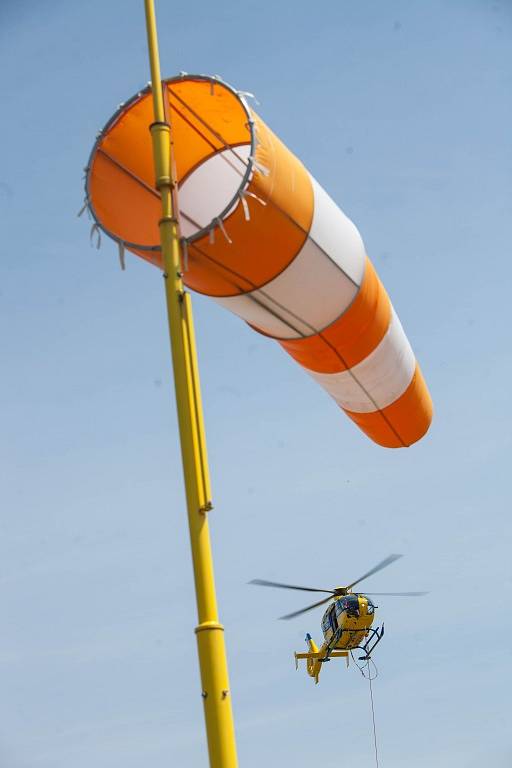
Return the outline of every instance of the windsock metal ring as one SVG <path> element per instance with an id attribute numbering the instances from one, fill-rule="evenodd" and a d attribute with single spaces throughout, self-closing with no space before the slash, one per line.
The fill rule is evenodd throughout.
<path id="1" fill-rule="evenodd" d="M 345 412 L 374 442 L 387 447 L 405 447 L 419 440 L 429 428 L 432 416 L 432 401 L 413 352 L 387 294 L 367 256 L 359 231 L 303 166 L 248 105 L 243 95 L 216 77 L 182 75 L 162 83 L 167 118 L 171 126 L 181 234 L 186 256 L 185 284 L 237 314 L 258 331 L 276 340 L 332 397 Z M 124 104 L 105 126 L 93 148 L 86 173 L 86 198 L 93 218 L 104 231 L 129 250 L 161 268 L 158 222 L 160 214 L 159 192 L 155 189 L 151 139 L 148 128 L 152 121 L 151 93 L 148 87 Z"/>

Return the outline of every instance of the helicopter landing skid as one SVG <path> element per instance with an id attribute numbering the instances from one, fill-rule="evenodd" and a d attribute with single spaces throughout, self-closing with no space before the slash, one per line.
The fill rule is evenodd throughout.
<path id="1" fill-rule="evenodd" d="M 363 646 L 358 646 L 356 647 L 362 651 L 364 655 L 358 657 L 359 660 L 367 661 L 370 660 L 373 651 L 380 641 L 384 635 L 384 623 L 381 628 L 378 627 L 374 629 L 370 628 L 371 636 Z"/>
<path id="2" fill-rule="evenodd" d="M 324 656 L 318 656 L 318 661 L 321 663 L 329 662 L 331 658 L 341 655 L 348 655 L 349 650 L 361 650 L 365 654 L 357 658 L 360 660 L 369 660 L 373 651 L 384 635 L 384 624 L 376 628 L 369 628 L 370 636 L 363 646 L 354 646 L 353 648 L 342 651 L 336 647 L 343 633 L 354 631 L 339 629 L 335 634 L 333 643 L 327 650 Z"/>

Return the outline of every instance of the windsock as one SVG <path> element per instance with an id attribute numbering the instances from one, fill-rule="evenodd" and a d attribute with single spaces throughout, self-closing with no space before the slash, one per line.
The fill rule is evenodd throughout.
<path id="1" fill-rule="evenodd" d="M 433 416 L 431 399 L 416 359 L 392 304 L 367 255 L 359 231 L 300 162 L 249 106 L 247 93 L 239 92 L 216 77 L 181 75 L 163 82 L 164 102 L 171 131 L 182 250 L 183 280 L 188 287 L 208 296 L 281 345 L 373 441 L 388 448 L 410 446 L 425 434 Z M 158 223 L 161 213 L 159 194 L 154 185 L 154 167 L 149 126 L 153 120 L 151 95 L 149 86 L 120 107 L 96 139 L 86 171 L 86 203 L 97 225 L 126 249 L 162 268 Z"/>

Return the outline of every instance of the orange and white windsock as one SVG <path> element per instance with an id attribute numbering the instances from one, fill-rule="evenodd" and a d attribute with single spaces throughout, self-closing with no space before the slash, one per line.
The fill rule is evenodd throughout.
<path id="1" fill-rule="evenodd" d="M 245 95 L 216 78 L 184 75 L 165 81 L 163 88 L 167 117 L 171 125 L 182 240 L 184 283 L 193 290 L 207 295 L 277 342 L 324 388 L 352 420 L 374 441 L 386 447 L 408 446 L 423 437 L 432 419 L 432 401 L 408 339 L 369 258 L 358 230 L 299 161 L 251 109 Z M 123 247 L 161 267 L 159 236 L 160 198 L 155 188 L 151 139 L 148 127 L 152 121 L 151 92 L 146 88 L 121 107 L 98 136 L 86 171 L 86 202 L 97 224 Z"/>

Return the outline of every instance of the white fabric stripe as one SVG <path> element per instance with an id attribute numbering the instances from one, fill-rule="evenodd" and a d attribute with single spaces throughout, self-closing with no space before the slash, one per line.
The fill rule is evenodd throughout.
<path id="1" fill-rule="evenodd" d="M 354 224 L 341 210 L 314 178 L 310 174 L 314 195 L 314 214 L 310 230 L 310 237 L 317 245 L 358 287 L 361 283 L 364 271 L 365 259 L 365 248 L 360 233 Z M 344 309 L 338 305 L 338 311 Z"/>
<path id="2" fill-rule="evenodd" d="M 310 234 L 298 255 L 284 271 L 262 288 L 240 296 L 224 297 L 212 297 L 220 304 L 275 338 L 290 339 L 314 335 L 339 318 L 352 302 L 362 281 L 365 263 L 364 246 L 356 228 L 311 176 L 314 193 L 314 211 Z"/>
<path id="3" fill-rule="evenodd" d="M 235 147 L 236 156 L 229 148 L 209 158 L 196 168 L 185 180 L 180 188 L 178 197 L 180 213 L 185 214 L 180 217 L 180 229 L 183 236 L 188 237 L 196 233 L 199 228 L 206 227 L 214 218 L 218 216 L 235 196 L 241 184 L 250 152 L 250 144 Z M 238 199 L 229 212 L 239 203 Z M 200 226 L 194 226 L 193 222 Z"/>
<path id="4" fill-rule="evenodd" d="M 412 380 L 416 364 L 415 357 L 396 313 L 393 309 L 388 331 L 375 349 L 362 361 L 349 370 L 332 374 L 322 374 L 305 369 L 309 375 L 323 387 L 341 407 L 353 412 L 368 413 L 384 408 L 399 398 L 405 391 Z"/>

